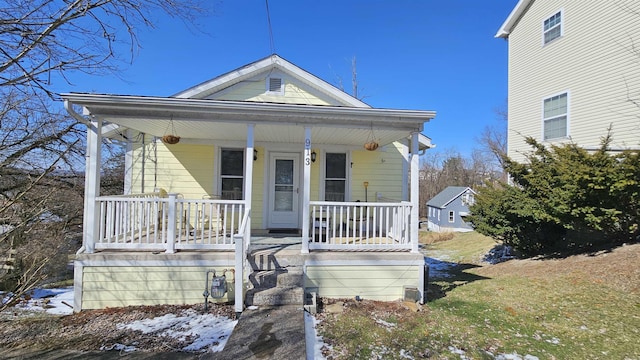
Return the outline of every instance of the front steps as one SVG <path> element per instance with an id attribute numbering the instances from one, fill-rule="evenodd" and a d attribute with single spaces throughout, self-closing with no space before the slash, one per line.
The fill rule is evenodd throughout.
<path id="1" fill-rule="evenodd" d="M 273 247 L 252 251 L 248 257 L 252 272 L 249 276 L 250 287 L 245 298 L 246 305 L 265 306 L 298 305 L 302 306 L 304 302 L 304 276 L 303 271 L 304 259 L 299 250 L 288 250 L 284 247 Z"/>

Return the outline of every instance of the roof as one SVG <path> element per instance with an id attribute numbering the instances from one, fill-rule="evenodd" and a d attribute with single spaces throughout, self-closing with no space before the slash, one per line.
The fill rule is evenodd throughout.
<path id="1" fill-rule="evenodd" d="M 461 195 L 468 190 L 475 194 L 475 191 L 469 187 L 455 186 L 449 186 L 435 196 L 427 202 L 427 205 L 433 207 L 442 208 L 446 207 L 449 203 L 457 198 Z"/>
<path id="2" fill-rule="evenodd" d="M 494 37 L 501 38 L 508 38 L 511 32 L 520 19 L 528 9 L 535 0 L 520 0 L 516 5 L 508 17 L 502 25 Z"/>
<path id="3" fill-rule="evenodd" d="M 368 108 L 372 107 L 367 104 L 352 96 L 290 62 L 276 54 L 274 54 L 226 73 L 175 94 L 173 97 L 184 98 L 201 99 L 262 73 L 273 72 L 271 71 L 278 70 L 319 91 L 339 101 L 342 106 Z"/>
<path id="4" fill-rule="evenodd" d="M 424 124 L 436 116 L 434 111 L 373 108 L 278 56 L 274 54 L 202 83 L 169 97 L 76 93 L 61 94 L 68 112 L 84 123 L 87 119 L 74 110 L 74 106 L 82 106 L 84 115 L 102 119 L 104 123 L 103 136 L 118 139 L 129 129 L 152 136 L 161 137 L 171 128 L 181 137 L 193 141 L 245 141 L 248 125 L 255 126 L 255 141 L 267 143 L 297 143 L 304 139 L 306 127 L 310 127 L 314 145 L 330 145 L 361 146 L 374 136 L 381 146 L 407 138 L 408 133 L 423 131 Z M 269 75 L 274 69 L 335 100 L 333 105 L 317 105 L 260 101 L 226 100 L 211 98 L 217 93 L 242 82 Z M 424 150 L 435 146 L 427 136 L 419 135 L 419 149 Z"/>

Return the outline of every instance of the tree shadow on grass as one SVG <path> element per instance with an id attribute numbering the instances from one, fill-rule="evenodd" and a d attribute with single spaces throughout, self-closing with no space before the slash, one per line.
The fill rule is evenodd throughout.
<path id="1" fill-rule="evenodd" d="M 429 266 L 428 278 L 425 276 L 427 282 L 426 291 L 426 301 L 429 302 L 443 298 L 451 291 L 460 286 L 468 284 L 476 281 L 490 279 L 467 271 L 481 266 L 473 264 L 448 262 L 426 257 L 425 260 Z"/>

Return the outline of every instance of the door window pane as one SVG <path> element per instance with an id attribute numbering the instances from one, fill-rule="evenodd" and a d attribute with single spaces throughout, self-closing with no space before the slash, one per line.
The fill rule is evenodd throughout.
<path id="1" fill-rule="evenodd" d="M 285 159 L 276 159 L 275 170 L 275 192 L 274 211 L 293 211 L 293 205 L 294 197 L 293 193 L 294 189 L 294 161 Z"/>

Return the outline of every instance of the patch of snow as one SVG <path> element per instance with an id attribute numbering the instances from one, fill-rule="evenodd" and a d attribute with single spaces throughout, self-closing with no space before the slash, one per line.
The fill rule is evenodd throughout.
<path id="1" fill-rule="evenodd" d="M 248 306 L 247 309 L 252 310 L 257 310 L 259 307 L 255 305 L 250 305 L 252 306 Z"/>
<path id="2" fill-rule="evenodd" d="M 65 288 L 43 289 L 35 289 L 31 291 L 29 300 L 21 301 L 16 307 L 20 309 L 34 311 L 43 311 L 50 314 L 63 315 L 67 315 L 73 313 L 73 308 L 74 294 L 73 287 L 63 287 Z"/>
<path id="3" fill-rule="evenodd" d="M 439 278 L 443 278 L 450 277 L 449 270 L 458 264 L 448 261 L 431 257 L 425 257 L 425 260 L 429 267 L 429 277 Z"/>
<path id="4" fill-rule="evenodd" d="M 132 352 L 138 350 L 133 346 L 128 346 L 121 344 L 117 343 L 109 347 L 105 346 L 101 346 L 100 349 L 102 351 L 110 351 L 112 350 L 126 352 Z"/>
<path id="5" fill-rule="evenodd" d="M 118 324 L 116 327 L 142 331 L 144 334 L 155 333 L 159 333 L 163 336 L 168 336 L 179 340 L 184 341 L 188 338 L 196 338 L 193 342 L 181 350 L 186 351 L 199 351 L 205 349 L 214 352 L 222 351 L 234 328 L 238 320 L 231 320 L 226 317 L 222 317 L 211 314 L 201 314 L 192 309 L 186 309 L 180 315 L 170 314 L 165 315 L 151 319 L 146 319 L 133 322 L 129 324 Z"/>
<path id="6" fill-rule="evenodd" d="M 556 345 L 559 344 L 560 344 L 560 340 L 558 338 L 554 337 L 550 339 L 548 339 L 545 341 Z"/>
<path id="7" fill-rule="evenodd" d="M 415 358 L 408 353 L 403 349 L 400 352 L 400 357 L 402 358 L 414 360 Z"/>
<path id="8" fill-rule="evenodd" d="M 325 360 L 321 350 L 325 345 L 321 336 L 318 336 L 316 328 L 319 321 L 313 316 L 309 313 L 305 311 L 304 314 L 305 330 L 306 356 L 307 360 Z"/>
<path id="9" fill-rule="evenodd" d="M 482 260 L 485 262 L 492 264 L 496 264 L 502 262 L 510 260 L 515 258 L 512 247 L 505 245 L 501 244 L 495 246 L 486 254 L 484 256 Z"/>
<path id="10" fill-rule="evenodd" d="M 453 346 L 449 346 L 448 348 L 451 353 L 458 355 L 460 355 L 460 359 L 463 360 L 467 360 L 471 359 L 467 357 L 465 351 L 457 348 Z"/>

